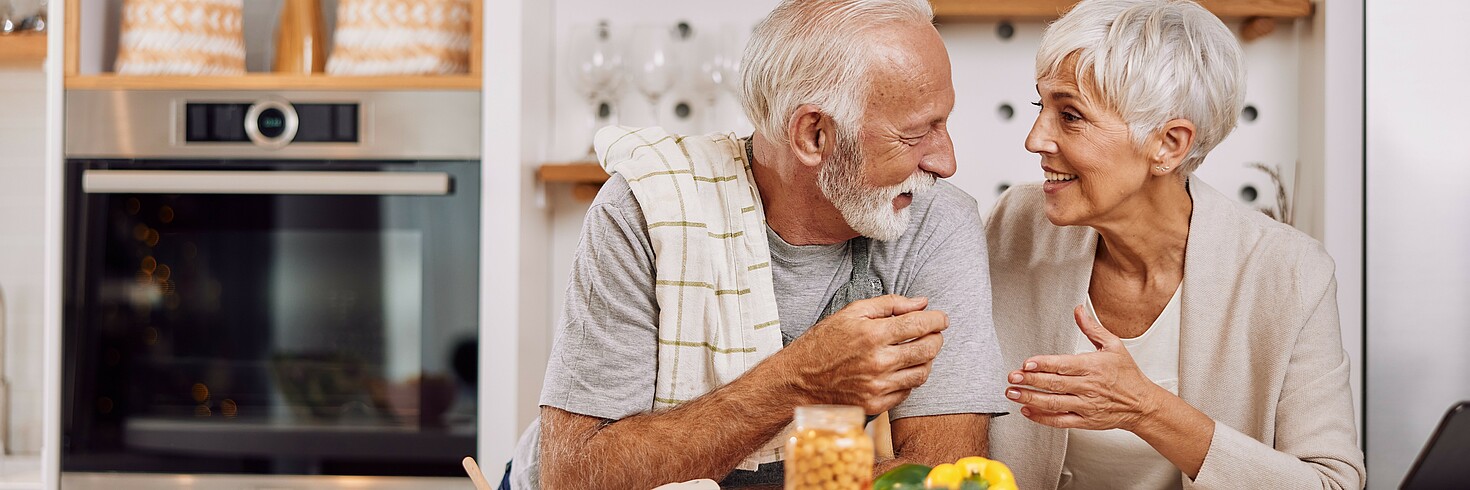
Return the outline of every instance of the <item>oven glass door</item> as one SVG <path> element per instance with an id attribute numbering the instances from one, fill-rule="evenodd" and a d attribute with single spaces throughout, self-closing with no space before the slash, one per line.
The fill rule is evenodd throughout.
<path id="1" fill-rule="evenodd" d="M 463 476 L 458 460 L 475 452 L 480 185 L 479 162 L 201 161 L 73 160 L 67 162 L 63 471 L 233 474 Z"/>

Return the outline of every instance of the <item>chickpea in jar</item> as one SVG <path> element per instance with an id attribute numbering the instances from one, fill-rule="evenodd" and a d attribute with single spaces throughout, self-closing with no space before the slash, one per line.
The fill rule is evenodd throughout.
<path id="1" fill-rule="evenodd" d="M 809 406 L 796 408 L 796 431 L 786 445 L 785 472 L 785 490 L 869 490 L 873 476 L 874 456 L 872 440 L 863 429 L 865 419 L 861 408 L 848 406 Z"/>

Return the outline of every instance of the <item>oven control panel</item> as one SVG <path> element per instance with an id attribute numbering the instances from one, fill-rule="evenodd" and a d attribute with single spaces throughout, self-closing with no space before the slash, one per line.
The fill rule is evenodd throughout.
<path id="1" fill-rule="evenodd" d="M 203 143 L 249 143 L 266 148 L 278 148 L 295 143 L 358 143 L 360 133 L 360 105 L 356 103 L 308 103 L 294 104 L 281 100 L 263 100 L 249 103 L 189 102 L 185 104 L 184 142 L 188 144 Z"/>

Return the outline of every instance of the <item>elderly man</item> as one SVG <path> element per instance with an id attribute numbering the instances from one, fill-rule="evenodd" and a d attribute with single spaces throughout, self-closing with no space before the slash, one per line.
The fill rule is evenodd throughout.
<path id="1" fill-rule="evenodd" d="M 516 488 L 646 489 L 670 482 L 710 478 L 729 488 L 782 482 L 781 445 L 796 406 L 820 404 L 858 405 L 871 415 L 889 411 L 895 458 L 878 462 L 879 472 L 907 460 L 931 465 L 987 452 L 989 416 L 1006 408 L 993 328 L 984 238 L 975 200 L 939 178 L 952 176 L 956 166 L 946 122 L 955 102 L 948 57 L 925 0 L 785 0 L 757 28 L 745 54 L 745 110 L 757 129 L 749 139 L 731 135 L 677 136 L 654 129 L 607 128 L 595 138 L 600 158 L 612 175 L 588 212 L 542 393 L 540 418 L 522 438 L 509 478 Z"/>

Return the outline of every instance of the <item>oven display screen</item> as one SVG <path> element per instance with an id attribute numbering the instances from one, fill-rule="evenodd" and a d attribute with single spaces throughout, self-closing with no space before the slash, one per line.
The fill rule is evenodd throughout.
<path id="1" fill-rule="evenodd" d="M 292 143 L 359 143 L 360 125 L 360 104 L 327 104 L 305 103 L 292 105 L 298 115 L 299 127 Z M 245 118 L 251 104 L 239 103 L 187 103 L 185 113 L 184 142 L 189 143 L 248 143 L 250 139 L 245 131 Z M 263 136 L 274 138 L 285 132 L 285 114 L 276 109 L 266 109 L 258 117 L 256 123 Z"/>

